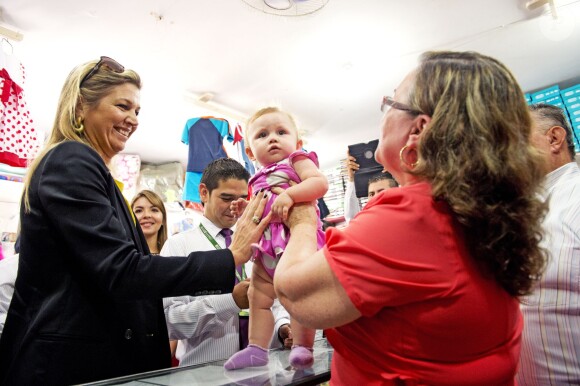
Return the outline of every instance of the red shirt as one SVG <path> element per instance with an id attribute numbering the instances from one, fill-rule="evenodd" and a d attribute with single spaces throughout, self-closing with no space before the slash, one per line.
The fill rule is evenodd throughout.
<path id="1" fill-rule="evenodd" d="M 522 319 L 518 301 L 501 288 L 494 279 L 482 273 L 467 250 L 462 229 L 456 222 L 446 202 L 433 200 L 429 183 L 420 183 L 415 185 L 387 190 L 373 198 L 344 231 L 331 228 L 326 234 L 327 243 L 324 252 L 329 264 L 355 306 L 363 314 L 360 318 L 344 326 L 327 330 L 327 336 L 334 348 L 331 383 L 337 385 L 403 384 L 414 385 L 513 385 L 519 356 Z"/>

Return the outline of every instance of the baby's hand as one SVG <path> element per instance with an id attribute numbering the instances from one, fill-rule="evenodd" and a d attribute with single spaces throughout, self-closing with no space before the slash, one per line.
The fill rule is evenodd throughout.
<path id="1" fill-rule="evenodd" d="M 242 198 L 238 198 L 240 199 L 235 200 L 230 203 L 230 210 L 233 215 L 237 217 L 240 217 L 243 213 L 245 209 L 248 204 L 248 201 L 247 201 Z"/>
<path id="2" fill-rule="evenodd" d="M 287 219 L 290 208 L 293 206 L 294 202 L 288 193 L 284 191 L 275 199 L 272 205 L 272 212 L 283 220 Z"/>

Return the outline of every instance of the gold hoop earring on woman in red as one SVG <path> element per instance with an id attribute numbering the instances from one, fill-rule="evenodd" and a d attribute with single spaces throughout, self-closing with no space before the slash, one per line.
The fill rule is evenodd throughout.
<path id="1" fill-rule="evenodd" d="M 411 169 L 415 168 L 418 164 L 418 157 L 417 152 L 415 148 L 411 148 L 410 149 L 408 145 L 405 145 L 400 151 L 399 155 L 401 162 Z M 410 152 L 414 152 L 414 162 L 408 162 L 407 159 L 409 156 Z"/>

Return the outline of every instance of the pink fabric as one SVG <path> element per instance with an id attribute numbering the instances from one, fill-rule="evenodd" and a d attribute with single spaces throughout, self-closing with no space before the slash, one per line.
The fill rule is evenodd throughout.
<path id="1" fill-rule="evenodd" d="M 306 152 L 301 150 L 293 153 L 288 158 L 277 163 L 266 166 L 262 168 L 250 179 L 249 183 L 252 188 L 252 192 L 256 193 L 263 189 L 267 190 L 271 194 L 263 214 L 263 217 L 270 213 L 272 205 L 277 195 L 271 192 L 271 188 L 276 187 L 287 189 L 291 180 L 300 184 L 301 180 L 292 166 L 294 161 L 298 157 L 306 157 L 310 159 L 318 166 L 318 158 L 314 152 Z M 259 243 L 253 245 L 253 259 L 260 259 L 265 269 L 272 278 L 274 275 L 275 269 L 290 237 L 290 230 L 278 219 L 273 219 L 266 229 Z M 318 225 L 317 241 L 319 250 L 325 243 L 324 233 L 322 230 L 322 223 L 319 218 Z"/>
<path id="2" fill-rule="evenodd" d="M 115 178 L 123 183 L 122 193 L 128 198 L 132 198 L 137 192 L 138 182 L 141 164 L 140 156 L 135 154 L 118 154 L 113 157 L 112 162 Z"/>

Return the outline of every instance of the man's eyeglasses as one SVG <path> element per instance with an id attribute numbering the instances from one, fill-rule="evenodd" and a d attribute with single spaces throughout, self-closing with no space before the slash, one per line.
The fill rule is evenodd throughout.
<path id="1" fill-rule="evenodd" d="M 101 57 L 98 63 L 84 76 L 79 85 L 79 87 L 82 87 L 83 83 L 96 73 L 99 69 L 103 66 L 116 73 L 122 73 L 124 70 L 124 66 L 119 63 L 113 59 L 109 57 L 105 56 L 101 56 Z"/>
<path id="2" fill-rule="evenodd" d="M 381 108 L 382 113 L 386 113 L 390 108 L 394 108 L 398 110 L 405 111 L 410 113 L 416 115 L 422 114 L 422 112 L 414 109 L 407 105 L 396 101 L 392 98 L 388 96 L 384 96 L 382 101 Z"/>

